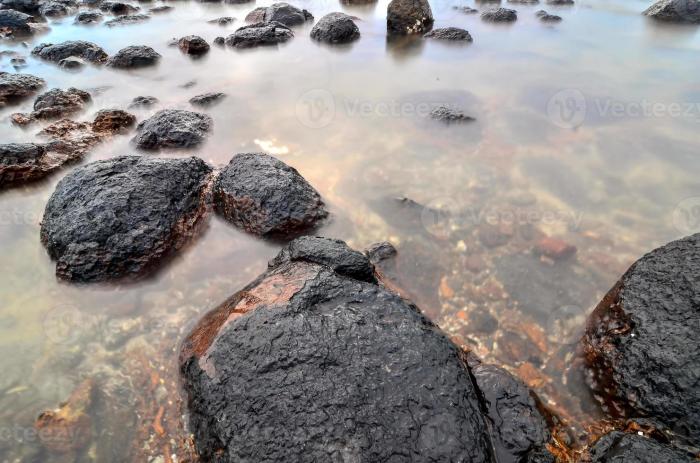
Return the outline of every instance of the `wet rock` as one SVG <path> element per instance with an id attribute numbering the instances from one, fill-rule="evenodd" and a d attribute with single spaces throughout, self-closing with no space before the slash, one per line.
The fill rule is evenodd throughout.
<path id="1" fill-rule="evenodd" d="M 110 1 L 106 2 L 101 2 L 99 9 L 104 12 L 119 16 L 123 15 L 127 15 L 135 13 L 139 10 L 139 7 L 127 3 L 119 2 Z"/>
<path id="2" fill-rule="evenodd" d="M 69 162 L 80 160 L 84 155 L 94 147 L 106 139 L 109 134 L 95 132 L 93 129 L 93 124 L 89 122 L 76 122 L 66 119 L 62 119 L 46 127 L 39 132 L 38 136 L 47 140 L 46 146 L 48 150 L 59 155 L 57 165 L 60 166 Z"/>
<path id="3" fill-rule="evenodd" d="M 98 112 L 93 122 L 93 130 L 100 132 L 118 133 L 122 133 L 133 127 L 136 122 L 136 117 L 133 115 L 125 111 L 117 109 L 103 109 Z"/>
<path id="4" fill-rule="evenodd" d="M 43 4 L 43 0 L 0 0 L 0 9 L 5 10 L 14 10 L 32 15 L 38 13 L 40 8 Z"/>
<path id="5" fill-rule="evenodd" d="M 46 207 L 41 227 L 41 238 L 52 259 L 56 260 L 56 274 L 63 279 L 79 282 L 94 282 L 140 277 L 154 270 L 161 261 L 189 241 L 205 213 L 204 194 L 212 169 L 198 158 L 170 159 L 135 156 L 122 156 L 85 165 L 68 174 L 57 186 Z"/>
<path id="6" fill-rule="evenodd" d="M 27 74 L 15 74 L 4 72 L 0 72 L 0 107 L 16 103 L 35 94 L 46 85 L 43 79 Z"/>
<path id="7" fill-rule="evenodd" d="M 189 101 L 193 106 L 204 107 L 210 107 L 215 105 L 219 103 L 228 96 L 224 93 L 220 92 L 212 92 L 192 97 Z"/>
<path id="8" fill-rule="evenodd" d="M 216 24 L 220 26 L 227 26 L 231 24 L 235 21 L 236 18 L 232 17 L 222 17 L 214 19 L 207 21 L 207 22 L 211 24 Z"/>
<path id="9" fill-rule="evenodd" d="M 257 8 L 249 13 L 245 18 L 246 22 L 254 23 L 263 22 L 276 22 L 289 27 L 297 26 L 303 24 L 307 21 L 313 21 L 313 16 L 310 12 L 295 7 L 287 3 L 282 2 L 280 3 L 275 3 L 268 7 L 263 7 Z"/>
<path id="10" fill-rule="evenodd" d="M 546 3 L 550 5 L 561 6 L 569 6 L 574 4 L 574 0 L 546 0 Z"/>
<path id="11" fill-rule="evenodd" d="M 65 16 L 72 13 L 72 9 L 64 3 L 58 2 L 49 2 L 43 4 L 40 9 L 39 12 L 42 16 L 52 18 L 56 18 Z"/>
<path id="12" fill-rule="evenodd" d="M 359 39 L 360 35 L 359 29 L 350 16 L 346 14 L 337 12 L 325 15 L 315 24 L 310 33 L 311 38 L 318 41 L 329 43 L 347 43 Z"/>
<path id="13" fill-rule="evenodd" d="M 157 98 L 150 96 L 139 96 L 134 98 L 128 107 L 131 109 L 136 108 L 148 108 L 153 106 L 159 102 Z"/>
<path id="14" fill-rule="evenodd" d="M 80 58 L 74 57 L 70 57 L 62 60 L 58 63 L 59 67 L 70 70 L 75 70 L 82 69 L 88 63 Z"/>
<path id="15" fill-rule="evenodd" d="M 102 22 L 103 16 L 101 13 L 93 11 L 84 11 L 76 15 L 74 22 L 77 24 L 96 24 Z"/>
<path id="16" fill-rule="evenodd" d="M 503 369 L 493 365 L 478 364 L 472 366 L 471 371 L 484 402 L 488 417 L 493 424 L 492 435 L 495 454 L 495 461 L 501 463 L 526 461 L 528 454 L 542 449 L 551 440 L 546 420 L 540 412 L 534 396 L 526 385 Z"/>
<path id="17" fill-rule="evenodd" d="M 225 43 L 229 46 L 237 48 L 249 48 L 259 46 L 267 46 L 276 45 L 287 41 L 294 36 L 293 32 L 286 26 L 280 23 L 274 22 L 260 22 L 239 28 L 235 33 L 226 38 Z"/>
<path id="18" fill-rule="evenodd" d="M 269 268 L 275 268 L 287 262 L 308 262 L 328 267 L 338 274 L 366 282 L 377 283 L 374 274 L 374 266 L 366 255 L 352 249 L 343 241 L 329 238 L 304 236 L 296 239 L 283 248 L 280 252 L 269 264 Z"/>
<path id="19" fill-rule="evenodd" d="M 366 253 L 372 264 L 376 264 L 383 261 L 394 257 L 397 255 L 397 251 L 393 244 L 389 242 L 385 241 L 383 242 L 375 243 L 368 247 Z"/>
<path id="20" fill-rule="evenodd" d="M 109 27 L 120 26 L 134 24 L 146 21 L 150 19 L 150 16 L 143 14 L 136 14 L 130 15 L 120 16 L 104 23 Z"/>
<path id="21" fill-rule="evenodd" d="M 53 89 L 38 96 L 34 104 L 34 111 L 26 115 L 22 114 L 17 117 L 13 116 L 13 121 L 18 125 L 24 125 L 39 120 L 53 120 L 83 111 L 87 105 L 91 103 L 92 99 L 89 93 L 75 88 L 70 88 L 66 90 L 58 89 Z"/>
<path id="22" fill-rule="evenodd" d="M 649 417 L 659 421 L 695 445 L 700 445 L 700 390 L 697 386 L 700 369 L 700 358 L 697 354 L 700 346 L 697 330 L 700 323 L 697 296 L 700 292 L 700 233 L 665 245 L 649 253 L 634 263 L 599 304 L 589 318 L 585 334 L 581 342 L 589 375 L 589 384 L 612 415 Z"/>
<path id="23" fill-rule="evenodd" d="M 453 9 L 457 10 L 465 14 L 474 14 L 478 13 L 478 10 L 474 8 L 467 6 L 453 6 Z"/>
<path id="24" fill-rule="evenodd" d="M 221 47 L 225 46 L 225 38 L 223 37 L 216 37 L 213 42 L 214 44 L 215 45 Z"/>
<path id="25" fill-rule="evenodd" d="M 560 16 L 547 13 L 545 10 L 539 10 L 536 14 L 536 15 L 541 21 L 546 22 L 558 22 L 562 20 Z"/>
<path id="26" fill-rule="evenodd" d="M 47 171 L 54 169 L 48 167 L 45 159 L 46 149 L 43 145 L 32 143 L 11 143 L 9 144 L 0 144 L 0 189 L 4 187 L 19 183 L 27 182 L 41 178 L 48 174 Z"/>
<path id="27" fill-rule="evenodd" d="M 314 228 L 322 220 L 329 215 L 318 192 L 293 168 L 273 157 L 263 153 L 236 154 L 228 165 L 221 171 L 214 184 L 214 203 L 216 211 L 234 225 L 248 232 L 259 236 L 279 238 L 289 238 Z"/>
<path id="28" fill-rule="evenodd" d="M 104 63 L 108 58 L 107 53 L 100 47 L 93 43 L 79 40 L 77 41 L 68 41 L 57 44 L 43 43 L 33 49 L 32 54 L 42 59 L 57 63 L 64 59 L 71 57 L 78 57 L 92 63 Z"/>
<path id="29" fill-rule="evenodd" d="M 654 463 L 658 462 L 689 463 L 698 461 L 685 452 L 643 436 L 636 434 L 628 434 L 617 431 L 613 431 L 600 438 L 589 451 L 591 463 L 623 463 L 627 462 Z"/>
<path id="30" fill-rule="evenodd" d="M 497 9 L 491 10 L 484 12 L 481 16 L 482 20 L 489 22 L 513 22 L 517 20 L 517 13 L 515 10 L 504 8 L 499 8 Z"/>
<path id="31" fill-rule="evenodd" d="M 206 53 L 210 50 L 210 46 L 204 39 L 200 37 L 195 35 L 191 35 L 179 39 L 178 44 L 179 49 L 185 54 L 194 55 L 202 55 Z"/>
<path id="32" fill-rule="evenodd" d="M 160 111 L 148 119 L 140 123 L 137 128 L 137 134 L 131 141 L 139 148 L 149 150 L 155 150 L 163 148 L 192 148 L 200 145 L 211 130 L 213 123 L 212 117 L 204 114 L 189 111 L 168 109 Z"/>
<path id="33" fill-rule="evenodd" d="M 35 428 L 43 445 L 48 449 L 54 452 L 64 453 L 78 450 L 86 446 L 92 440 L 92 419 L 88 413 L 93 401 L 94 380 L 88 379 L 80 384 L 71 395 L 68 400 L 55 410 L 46 411 L 40 414 L 35 423 Z"/>
<path id="34" fill-rule="evenodd" d="M 152 14 L 158 14 L 165 13 L 172 10 L 173 8 L 172 6 L 168 5 L 159 5 L 159 6 L 151 8 L 147 11 Z"/>
<path id="35" fill-rule="evenodd" d="M 148 46 L 129 46 L 120 50 L 114 55 L 107 60 L 106 65 L 110 67 L 125 69 L 146 67 L 155 65 L 161 60 L 161 55 L 152 48 Z"/>
<path id="36" fill-rule="evenodd" d="M 535 245 L 534 250 L 538 255 L 542 255 L 557 261 L 568 259 L 574 256 L 577 251 L 576 247 L 561 239 L 550 237 L 546 237 L 539 240 Z"/>
<path id="37" fill-rule="evenodd" d="M 485 420 L 481 414 L 476 390 L 464 365 L 463 353 L 411 304 L 379 286 L 333 272 L 329 267 L 305 261 L 285 261 L 273 268 L 204 317 L 187 338 L 181 351 L 181 372 L 188 399 L 190 422 L 202 461 L 342 461 L 349 458 L 359 461 L 492 461 Z"/>
<path id="38" fill-rule="evenodd" d="M 393 0 L 388 4 L 387 15 L 387 32 L 390 34 L 404 35 L 409 34 L 422 34 L 427 32 L 431 29 L 434 22 L 431 7 L 427 0 Z"/>
<path id="39" fill-rule="evenodd" d="M 700 1 L 696 0 L 660 0 L 643 12 L 643 14 L 657 20 L 670 22 L 685 23 L 700 23 Z"/>
<path id="40" fill-rule="evenodd" d="M 34 22 L 34 18 L 30 15 L 14 10 L 0 10 L 0 29 L 8 32 L 15 36 L 19 36 L 19 37 L 31 35 L 33 33 L 32 24 Z"/>
<path id="41" fill-rule="evenodd" d="M 462 111 L 458 109 L 451 106 L 445 105 L 441 105 L 431 110 L 430 117 L 435 120 L 448 123 L 470 122 L 476 120 L 472 117 L 468 116 Z"/>
<path id="42" fill-rule="evenodd" d="M 473 40 L 471 36 L 468 31 L 460 28 L 452 27 L 443 28 L 435 29 L 429 32 L 424 35 L 425 38 L 429 38 L 441 40 L 455 41 L 459 41 L 472 42 Z"/>

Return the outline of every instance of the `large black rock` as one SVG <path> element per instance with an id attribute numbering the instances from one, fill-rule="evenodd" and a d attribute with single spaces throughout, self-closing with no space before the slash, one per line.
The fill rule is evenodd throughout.
<path id="1" fill-rule="evenodd" d="M 591 387 L 613 415 L 654 418 L 696 445 L 700 445 L 700 340 L 697 333 L 700 326 L 700 233 L 665 245 L 649 253 L 634 263 L 599 304 L 591 315 L 582 341 Z"/>
<path id="2" fill-rule="evenodd" d="M 280 263 L 205 317 L 185 340 L 181 353 L 181 370 L 189 406 L 191 427 L 203 462 L 271 462 L 392 461 L 435 462 L 439 461 L 492 462 L 487 426 L 481 412 L 477 391 L 465 365 L 464 354 L 411 304 L 380 286 L 338 274 L 323 264 L 280 259 Z"/>
<path id="3" fill-rule="evenodd" d="M 42 59 L 57 63 L 66 58 L 71 57 L 78 57 L 93 63 L 104 63 L 108 58 L 107 53 L 100 47 L 93 43 L 85 41 L 78 40 L 76 41 L 68 41 L 57 44 L 40 44 L 32 50 L 32 54 Z"/>
<path id="4" fill-rule="evenodd" d="M 600 438 L 590 450 L 590 463 L 687 463 L 698 461 L 682 451 L 637 434 L 628 434 L 617 431 L 613 431 Z"/>
<path id="5" fill-rule="evenodd" d="M 387 32 L 390 34 L 404 35 L 409 34 L 423 34 L 431 30 L 434 20 L 431 8 L 428 0 L 392 0 L 387 9 Z"/>
<path id="6" fill-rule="evenodd" d="M 125 68 L 138 68 L 150 66 L 157 64 L 162 56 L 149 46 L 129 46 L 120 50 L 114 55 L 108 59 L 106 65 L 110 67 L 127 69 Z"/>
<path id="7" fill-rule="evenodd" d="M 360 32 L 352 17 L 344 13 L 334 12 L 324 16 L 315 24 L 310 33 L 310 37 L 315 40 L 328 43 L 347 43 L 359 39 Z"/>
<path id="8" fill-rule="evenodd" d="M 33 18 L 32 16 L 22 12 L 13 10 L 0 10 L 0 30 L 6 30 L 16 36 L 26 36 L 32 34 L 33 30 L 32 28 Z"/>
<path id="9" fill-rule="evenodd" d="M 202 221 L 205 211 L 205 192 L 212 169 L 203 161 L 197 158 L 169 159 L 134 156 L 123 156 L 86 165 L 75 170 L 59 182 L 46 207 L 41 227 L 41 239 L 47 248 L 51 258 L 57 261 L 56 272 L 60 278 L 80 282 L 93 282 L 137 278 L 154 270 L 161 261 L 186 243 Z"/>
<path id="10" fill-rule="evenodd" d="M 0 107 L 10 104 L 18 102 L 37 93 L 41 89 L 45 86 L 45 80 L 28 74 L 13 74 L 5 72 L 0 72 Z"/>
<path id="11" fill-rule="evenodd" d="M 239 28 L 225 39 L 225 44 L 232 47 L 239 48 L 250 48 L 258 46 L 270 46 L 279 44 L 285 42 L 294 37 L 294 34 L 290 28 L 278 22 L 259 22 Z"/>
<path id="12" fill-rule="evenodd" d="M 175 110 L 169 109 L 159 111 L 150 118 L 140 123 L 137 128 L 137 135 L 131 140 L 137 147 L 147 150 L 157 150 L 163 148 L 192 148 L 200 145 L 212 129 L 213 120 L 209 115 L 183 110 Z"/>
<path id="13" fill-rule="evenodd" d="M 227 166 L 221 172 L 214 183 L 214 202 L 216 211 L 229 221 L 241 229 L 259 236 L 278 238 L 295 237 L 313 228 L 328 215 L 320 195 L 296 170 L 277 159 L 264 153 L 244 153 L 235 155 Z"/>

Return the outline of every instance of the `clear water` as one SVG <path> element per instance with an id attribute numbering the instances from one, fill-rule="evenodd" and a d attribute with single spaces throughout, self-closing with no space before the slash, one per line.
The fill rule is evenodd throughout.
<path id="1" fill-rule="evenodd" d="M 7 42 L 0 46 L 27 54 L 36 43 L 83 39 L 99 44 L 110 54 L 128 45 L 150 45 L 164 56 L 159 67 L 129 72 L 89 67 L 75 74 L 30 58 L 24 71 L 47 79 L 49 87 L 103 88 L 88 111 L 79 117 L 88 121 L 99 108 L 125 108 L 134 96 L 153 95 L 162 101 L 156 109 L 135 111 L 140 120 L 161 108 L 189 108 L 188 98 L 209 91 L 224 91 L 228 98 L 208 111 L 215 120 L 215 131 L 206 144 L 196 151 L 159 154 L 178 156 L 195 154 L 215 165 L 224 165 L 236 152 L 267 151 L 295 167 L 322 193 L 334 216 L 318 233 L 344 239 L 357 248 L 390 239 L 401 251 L 397 269 L 389 276 L 458 342 L 524 378 L 577 432 L 598 418 L 576 382 L 566 371 L 573 344 L 589 311 L 633 260 L 649 249 L 700 229 L 698 130 L 700 119 L 700 36 L 696 27 L 658 25 L 639 15 L 649 2 L 584 0 L 571 7 L 505 5 L 518 10 L 519 20 L 511 25 L 494 25 L 452 9 L 454 5 L 487 6 L 457 1 L 432 2 L 437 27 L 454 26 L 469 29 L 475 43 L 465 46 L 418 40 L 387 41 L 385 34 L 386 1 L 364 7 L 347 7 L 333 1 L 296 1 L 318 18 L 330 11 L 345 11 L 360 18 L 361 39 L 350 46 L 328 47 L 309 41 L 310 25 L 296 29 L 296 38 L 281 47 L 238 51 L 214 47 L 204 58 L 193 60 L 167 45 L 168 39 L 196 33 L 209 41 L 233 33 L 253 6 L 170 2 L 175 9 L 141 24 L 113 28 L 74 26 L 70 17 L 50 24 L 51 32 L 33 39 L 29 48 Z M 45 203 L 65 170 L 44 182 L 0 194 L 0 461 L 184 461 L 188 447 L 178 423 L 176 359 L 178 342 L 197 319 L 262 271 L 280 245 L 254 239 L 213 216 L 204 235 L 158 274 L 139 284 L 116 286 L 76 286 L 60 282 L 39 239 L 39 225 Z M 85 378 L 95 378 L 98 384 L 92 406 L 91 441 L 78 452 L 58 453 L 47 450 L 32 425 L 39 412 L 59 406 Z M 528 254 L 539 233 L 564 239 L 579 249 L 573 262 L 551 263 Z M 452 103 L 478 119 L 473 124 L 444 126 L 425 117 L 428 110 L 439 103 Z M 0 134 L 3 142 L 33 140 L 38 127 L 24 131 L 9 125 L 9 114 L 30 109 L 29 102 L 0 110 Z M 87 155 L 85 162 L 134 152 L 125 135 Z M 477 315 L 487 312 L 499 322 L 495 332 L 478 331 Z M 541 7 L 564 18 L 560 24 L 544 25 L 534 15 Z M 238 21 L 225 29 L 205 21 L 222 16 L 236 16 Z M 430 208 L 422 211 L 395 200 L 404 196 Z M 488 231 L 496 228 L 502 242 L 488 246 Z M 8 58 L 3 59 L 2 70 L 11 70 Z"/>

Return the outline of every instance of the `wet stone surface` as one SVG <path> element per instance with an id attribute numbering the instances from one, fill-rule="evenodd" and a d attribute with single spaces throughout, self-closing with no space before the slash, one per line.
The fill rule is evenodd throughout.
<path id="1" fill-rule="evenodd" d="M 213 126 L 213 119 L 209 116 L 199 113 L 182 110 L 161 110 L 150 118 L 140 123 L 137 128 L 137 134 L 131 141 L 136 147 L 146 150 L 157 150 L 163 148 L 191 148 L 201 145 Z"/>

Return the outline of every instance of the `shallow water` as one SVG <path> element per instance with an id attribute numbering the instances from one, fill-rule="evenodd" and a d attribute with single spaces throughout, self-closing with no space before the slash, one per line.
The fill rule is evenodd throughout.
<path id="1" fill-rule="evenodd" d="M 575 7 L 509 5 L 520 14 L 517 23 L 502 27 L 452 9 L 453 5 L 487 6 L 457 1 L 432 2 L 437 27 L 454 26 L 468 28 L 475 43 L 464 46 L 417 40 L 386 41 L 385 27 L 386 0 L 366 7 L 345 7 L 334 1 L 295 1 L 318 18 L 330 11 L 345 11 L 360 18 L 361 39 L 351 46 L 327 47 L 309 41 L 310 25 L 296 29 L 296 38 L 281 47 L 238 51 L 214 47 L 203 59 L 191 59 L 167 44 L 169 39 L 195 33 L 209 40 L 232 33 L 254 6 L 169 2 L 175 9 L 141 24 L 118 27 L 72 25 L 72 17 L 50 23 L 51 32 L 34 38 L 29 45 L 75 39 L 94 41 L 111 54 L 128 45 L 149 45 L 164 56 L 159 67 L 129 72 L 90 67 L 74 74 L 29 57 L 25 72 L 46 78 L 49 87 L 102 88 L 83 120 L 104 108 L 125 108 L 134 96 L 151 95 L 161 99 L 157 108 L 134 111 L 140 121 L 160 108 L 189 108 L 188 98 L 209 91 L 224 91 L 229 97 L 208 111 L 215 120 L 215 131 L 205 145 L 194 151 L 159 154 L 179 156 L 194 154 L 219 167 L 238 152 L 267 151 L 295 167 L 323 194 L 334 216 L 318 233 L 344 239 L 357 249 L 387 239 L 399 247 L 398 267 L 390 274 L 449 335 L 488 360 L 505 366 L 528 382 L 577 432 L 598 418 L 590 403 L 564 370 L 585 316 L 634 259 L 656 246 L 700 229 L 700 188 L 697 181 L 700 110 L 700 35 L 695 27 L 658 25 L 639 15 L 648 2 L 579 0 Z M 212 216 L 204 235 L 155 276 L 141 283 L 114 287 L 75 286 L 59 282 L 39 237 L 39 223 L 46 201 L 68 168 L 37 185 L 0 192 L 0 461 L 149 461 L 182 461 L 187 446 L 176 439 L 177 425 L 165 424 L 167 439 L 156 424 L 171 410 L 177 394 L 174 370 L 177 343 L 199 317 L 260 273 L 280 245 L 251 238 Z M 122 408 L 96 404 L 92 443 L 77 456 L 45 452 L 31 425 L 41 411 L 58 406 L 83 379 L 94 376 Z M 530 256 L 529 249 L 541 233 L 562 238 L 579 248 L 574 261 L 553 264 Z M 478 120 L 472 124 L 443 126 L 425 117 L 431 108 L 446 102 L 460 107 Z M 24 131 L 10 125 L 9 114 L 30 109 L 29 101 L 0 111 L 0 132 L 3 142 L 35 139 L 36 126 Z M 90 153 L 84 162 L 135 152 L 124 135 Z M 544 25 L 533 14 L 541 7 L 564 18 L 560 24 Z M 222 16 L 237 16 L 235 24 L 223 28 L 205 21 Z M 483 328 L 485 313 L 497 320 L 497 330 Z M 29 53 L 21 44 L 3 43 L 0 48 Z M 395 200 L 407 196 L 426 208 Z M 0 69 L 10 71 L 9 58 L 3 58 Z"/>

